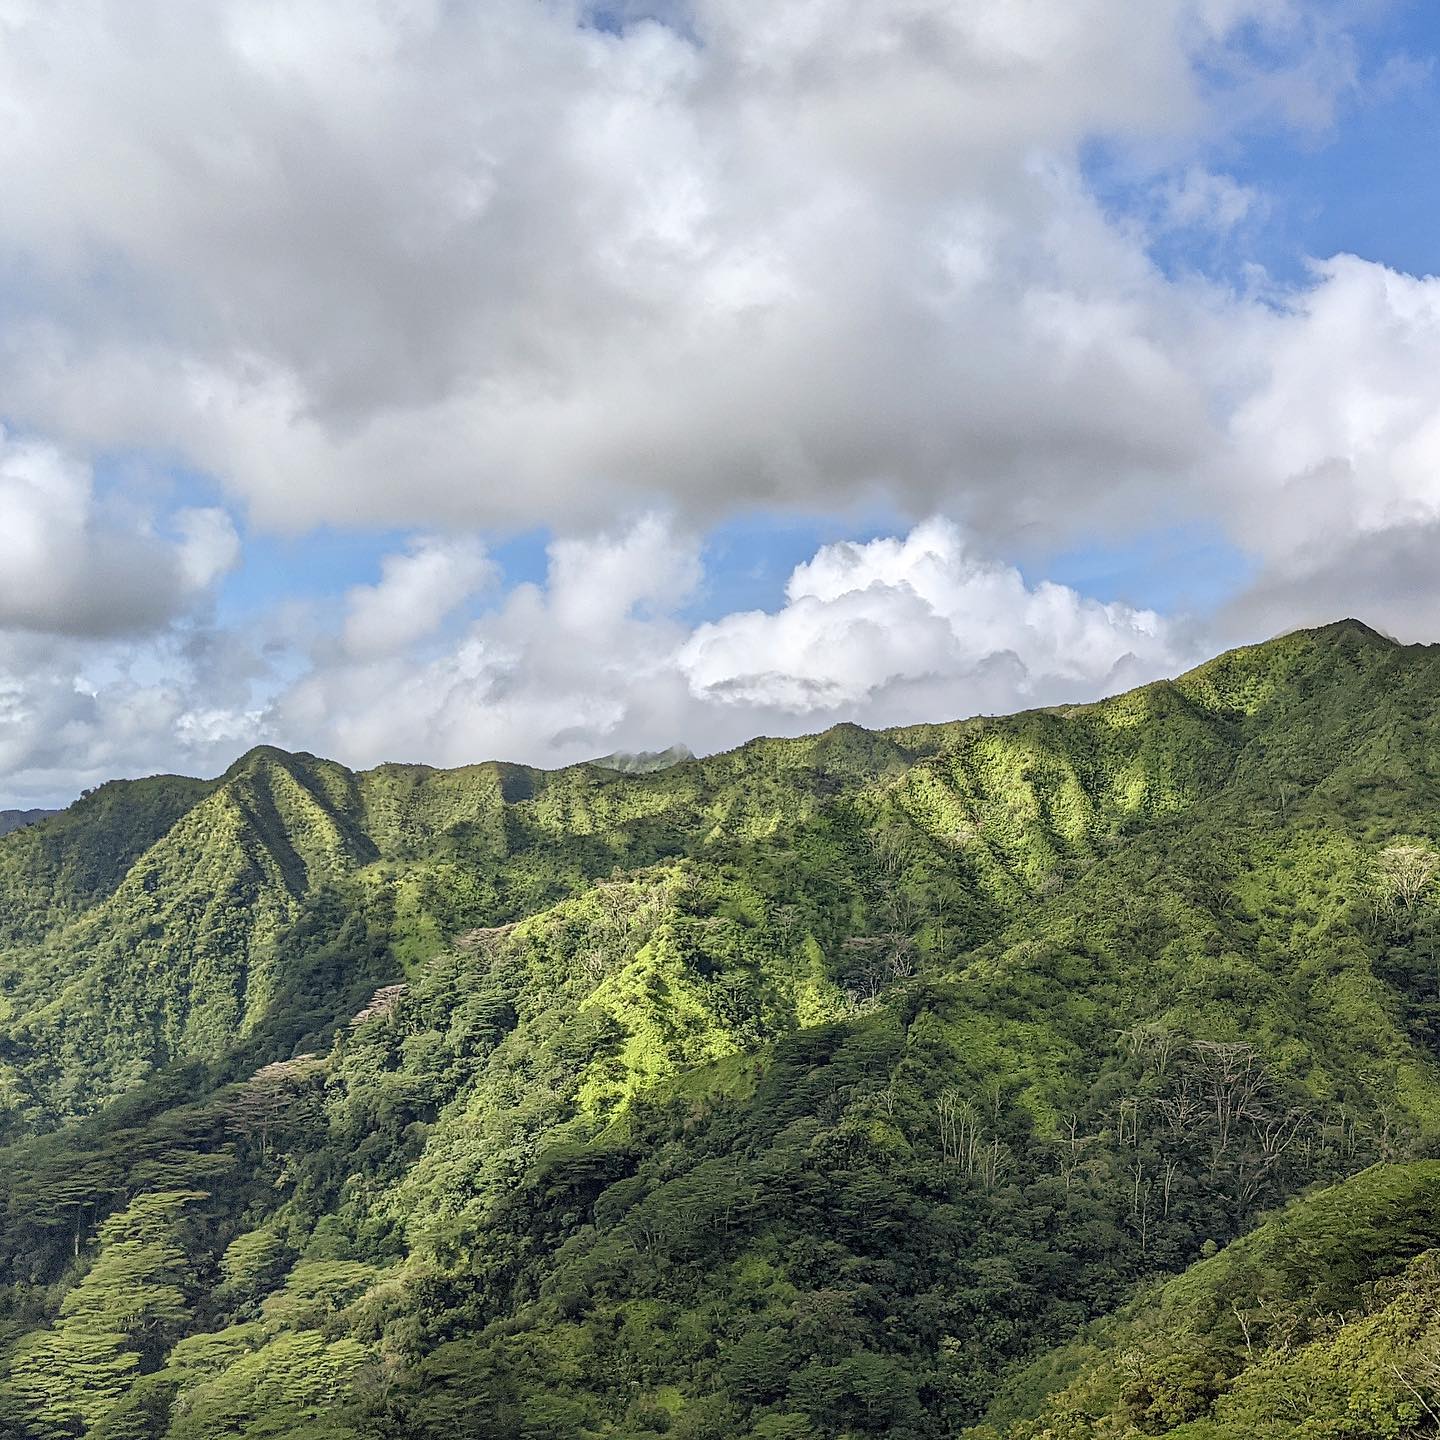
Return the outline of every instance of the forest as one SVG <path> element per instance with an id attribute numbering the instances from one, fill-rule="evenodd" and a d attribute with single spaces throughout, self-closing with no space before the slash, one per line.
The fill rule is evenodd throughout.
<path id="1" fill-rule="evenodd" d="M 0 1429 L 3 1440 L 455 1440 L 653 1440 L 1120 1440 L 1294 1440 L 1435 1436 L 1440 1423 L 1440 647 L 1401 646 L 1350 620 L 1227 654 L 1185 675 L 1094 704 L 871 733 L 853 726 L 651 768 L 386 765 L 363 773 L 306 754 L 253 750 L 217 779 L 120 780 L 0 839 Z"/>

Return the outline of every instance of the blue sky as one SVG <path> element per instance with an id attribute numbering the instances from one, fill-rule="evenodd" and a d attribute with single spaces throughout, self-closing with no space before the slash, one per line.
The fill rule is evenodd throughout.
<path id="1" fill-rule="evenodd" d="M 1341 99 L 1335 123 L 1312 135 L 1281 130 L 1242 136 L 1225 162 L 1231 175 L 1266 196 L 1267 217 L 1255 236 L 1255 256 L 1278 276 L 1303 283 L 1306 260 L 1346 251 L 1416 275 L 1430 275 L 1438 270 L 1435 158 L 1440 135 L 1440 10 L 1419 0 L 1402 4 L 1369 6 L 1354 34 L 1360 91 Z"/>
<path id="2" fill-rule="evenodd" d="M 449 763 L 495 754 L 544 763 L 683 740 L 700 750 L 851 719 L 878 725 L 1078 698 L 1179 669 L 1216 648 L 1351 611 L 1415 640 L 1440 634 L 1440 430 L 1436 151 L 1440 133 L 1440 12 L 1397 0 L 977 3 L 691 0 L 584 16 L 519 0 L 375 10 L 332 2 L 264 15 L 230 0 L 59 8 L 21 0 L 0 58 L 0 81 L 23 120 L 0 139 L 0 397 L 0 801 L 60 798 L 111 774 L 213 769 L 260 739 L 330 753 L 357 765 L 393 756 Z"/>

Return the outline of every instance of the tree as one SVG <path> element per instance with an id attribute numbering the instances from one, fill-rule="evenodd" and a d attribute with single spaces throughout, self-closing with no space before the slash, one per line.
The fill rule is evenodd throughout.
<path id="1" fill-rule="evenodd" d="M 290 1060 L 274 1062 L 263 1067 L 239 1087 L 227 1106 L 227 1117 L 232 1125 L 248 1138 L 259 1140 L 262 1156 L 268 1156 L 271 1134 L 282 1121 L 294 1118 L 306 1110 L 302 1103 L 312 1095 L 314 1078 L 325 1070 L 325 1062 L 312 1054 L 303 1054 Z"/>
<path id="2" fill-rule="evenodd" d="M 45 1440 L 74 1435 L 76 1426 L 89 1430 L 125 1396 L 142 1365 L 156 1365 L 191 1316 L 186 1290 L 189 1277 L 188 1259 L 175 1237 L 176 1222 L 186 1207 L 206 1197 L 203 1192 L 179 1191 L 140 1196 L 126 1209 L 101 1225 L 99 1254 L 82 1281 L 66 1295 L 54 1329 L 32 1333 L 20 1342 L 11 1369 L 11 1387 L 26 1409 L 27 1420 Z"/>
<path id="3" fill-rule="evenodd" d="M 1440 872 L 1440 856 L 1427 846 L 1416 842 L 1404 841 L 1391 843 L 1381 851 L 1376 861 L 1371 882 L 1373 901 L 1377 914 L 1392 922 L 1401 910 L 1412 911 Z"/>

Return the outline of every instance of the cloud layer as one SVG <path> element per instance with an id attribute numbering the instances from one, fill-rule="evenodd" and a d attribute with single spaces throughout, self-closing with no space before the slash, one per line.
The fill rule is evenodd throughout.
<path id="1" fill-rule="evenodd" d="M 1440 634 L 1439 284 L 1353 255 L 1329 256 L 1287 288 L 1245 260 L 1246 238 L 1270 216 L 1270 196 L 1224 172 L 1233 138 L 1290 126 L 1320 142 L 1368 85 L 1346 0 L 775 0 L 671 0 L 590 7 L 571 0 L 194 0 L 0 1 L 0 781 L 17 800 L 55 797 L 113 772 L 216 767 L 261 737 L 367 763 L 386 757 L 555 761 L 684 739 L 698 750 L 842 719 L 893 723 L 1082 697 L 1178 666 L 1215 645 L 1354 610 L 1413 639 Z M 1028 579 L 1011 563 L 1197 520 L 1246 552 L 1255 581 L 1210 616 L 1155 615 Z M 889 538 L 820 548 L 770 610 L 694 617 L 711 523 L 753 511 L 891 515 Z M 399 536 L 377 572 L 315 604 L 278 592 L 240 625 L 214 618 L 246 534 L 351 525 Z M 547 578 L 508 588 L 491 548 L 500 533 L 549 530 Z M 117 454 L 173 476 L 167 489 L 117 472 Z M 1100 152 L 1126 177 L 1123 204 L 1095 180 Z M 1225 254 L 1209 276 L 1173 257 Z"/>
<path id="2" fill-rule="evenodd" d="M 240 747 L 263 740 L 335 755 L 357 766 L 415 757 L 447 765 L 494 757 L 561 765 L 620 748 L 656 748 L 680 740 L 705 751 L 733 746 L 757 733 L 797 734 L 846 719 L 876 726 L 1079 699 L 1164 674 L 1189 655 L 1186 643 L 1155 613 L 1099 603 L 1054 583 L 1028 584 L 1016 569 L 983 556 L 953 522 L 927 521 L 905 537 L 826 546 L 794 571 L 778 611 L 737 613 L 697 626 L 678 617 L 703 575 L 702 549 L 695 537 L 652 515 L 615 534 L 551 544 L 546 583 L 517 586 L 475 620 L 445 620 L 463 601 L 493 598 L 492 570 L 478 543 L 420 542 L 384 562 L 379 585 L 351 593 L 342 644 L 318 630 L 294 679 L 265 661 L 264 646 L 202 628 L 149 641 L 122 672 L 106 670 L 105 652 L 76 641 L 51 653 L 47 673 L 10 686 L 0 764 L 18 798 L 46 797 L 66 773 L 91 781 L 156 760 L 205 772 L 221 769 Z M 26 674 L 38 651 L 0 651 L 0 669 Z"/>
<path id="3" fill-rule="evenodd" d="M 879 493 L 916 517 L 943 508 L 992 536 L 1071 529 L 1190 488 L 1226 437 L 1215 399 L 1230 357 L 1211 333 L 1231 298 L 1160 275 L 1134 226 L 1108 218 L 1086 186 L 1080 155 L 1097 138 L 1179 159 L 1240 118 L 1322 117 L 1351 79 L 1344 39 L 1293 0 L 973 0 L 786 0 L 760 8 L 736 0 L 695 0 L 610 26 L 561 1 L 313 3 L 9 0 L 0 14 L 0 171 L 7 199 L 0 217 L 1 381 L 10 415 L 83 447 L 160 447 L 217 476 L 262 524 L 300 529 L 315 523 L 596 526 L 623 510 L 661 504 L 702 520 L 748 504 L 828 506 Z M 1158 180 L 1183 223 L 1230 227 L 1242 202 L 1236 186 L 1189 165 Z"/>

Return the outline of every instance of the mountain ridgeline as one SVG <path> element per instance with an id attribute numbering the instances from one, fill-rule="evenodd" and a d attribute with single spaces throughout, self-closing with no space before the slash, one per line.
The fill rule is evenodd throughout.
<path id="1" fill-rule="evenodd" d="M 51 817 L 60 812 L 44 809 L 0 809 L 0 837 L 15 830 Z"/>
<path id="2" fill-rule="evenodd" d="M 256 749 L 219 778 L 118 781 L 0 840 L 0 1433 L 5 1440 L 454 1439 L 797 1440 L 1176 1436 L 1176 1440 L 1431 1435 L 1440 1409 L 1440 865 L 1440 647 L 1403 647 L 1349 621 L 1228 654 L 1186 675 L 1095 704 L 873 733 L 852 726 L 652 768 L 386 765 L 361 774 L 309 755 Z"/>

